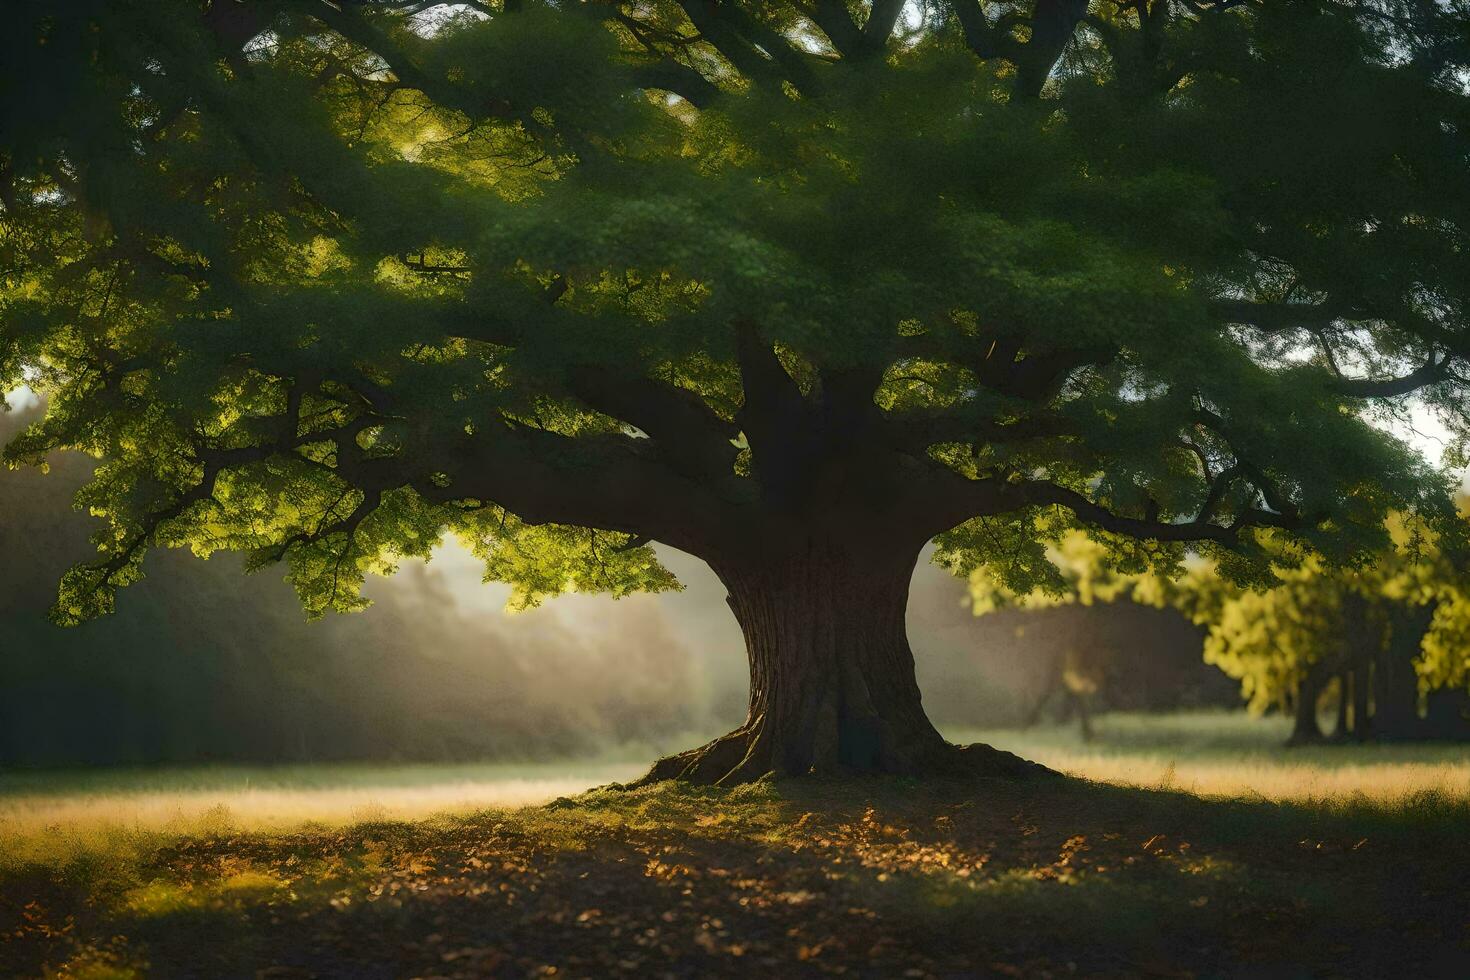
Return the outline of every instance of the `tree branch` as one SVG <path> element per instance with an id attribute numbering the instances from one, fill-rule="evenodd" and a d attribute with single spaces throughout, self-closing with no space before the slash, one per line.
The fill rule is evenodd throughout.
<path id="1" fill-rule="evenodd" d="M 906 4 L 906 0 L 873 0 L 868 18 L 862 27 L 863 43 L 863 51 L 867 56 L 881 55 L 885 49 Z"/>
<path id="2" fill-rule="evenodd" d="M 1253 525 L 1295 529 L 1306 523 L 1300 517 L 1252 508 L 1242 511 L 1229 526 L 1213 522 L 1203 506 L 1199 517 L 1179 523 L 1160 521 L 1152 513 L 1142 519 L 1120 515 L 1074 490 L 1043 480 L 1006 481 L 996 478 L 973 480 L 947 469 L 940 474 L 937 470 L 926 492 L 930 522 L 925 529 L 931 537 L 976 517 L 993 516 L 1032 507 L 1054 505 L 1070 509 L 1080 521 L 1107 531 L 1139 539 L 1167 542 L 1213 542 L 1229 548 L 1238 547 L 1240 531 Z M 1218 477 L 1207 504 L 1213 497 L 1224 492 L 1222 479 Z"/>
<path id="3" fill-rule="evenodd" d="M 1432 354 L 1425 364 L 1408 374 L 1400 377 L 1378 380 L 1362 378 L 1335 378 L 1334 389 L 1349 397 L 1368 398 L 1389 398 L 1402 396 L 1450 378 L 1449 357 L 1436 359 Z"/>
<path id="4" fill-rule="evenodd" d="M 1075 370 L 1086 365 L 1107 363 L 1117 356 L 1117 349 L 1104 347 L 1068 348 L 1031 353 L 1017 360 L 1021 350 L 1020 342 L 1002 337 L 982 338 L 958 333 L 942 336 L 926 333 L 900 337 L 898 350 L 901 357 L 945 361 L 973 371 L 981 384 L 998 393 L 1035 402 L 1046 401 L 1053 397 Z"/>
<path id="5" fill-rule="evenodd" d="M 1002 58 L 1010 59 L 1015 57 L 1018 47 L 1008 32 L 1012 17 L 1003 17 L 997 24 L 992 25 L 979 0 L 952 0 L 951 7 L 960 23 L 967 46 L 978 56 L 985 59 Z"/>
<path id="6" fill-rule="evenodd" d="M 673 465 L 690 476 L 724 477 L 733 474 L 733 462 L 737 451 L 732 442 L 738 435 L 738 426 L 718 416 L 699 395 L 686 389 L 645 377 L 622 377 L 603 368 L 589 365 L 573 369 L 569 376 L 572 394 L 595 410 L 638 428 L 649 436 Z"/>
<path id="7" fill-rule="evenodd" d="M 427 481 L 427 464 L 418 472 L 403 458 L 381 464 L 428 499 L 438 502 L 478 499 L 500 505 L 528 524 L 557 523 L 614 531 L 657 540 L 696 555 L 708 555 L 711 548 L 728 547 L 742 538 L 737 508 L 701 482 L 689 478 L 641 451 L 640 440 L 619 436 L 596 439 L 571 437 L 511 424 L 491 433 L 458 436 L 451 444 L 434 447 L 433 460 L 450 459 L 447 487 Z"/>
<path id="8" fill-rule="evenodd" d="M 988 444 L 1003 444 L 1075 434 L 1075 429 L 1067 419 L 1053 413 L 1043 413 L 1005 422 L 992 418 L 979 418 L 951 410 L 940 409 L 929 411 L 906 411 L 886 413 L 883 417 L 892 441 L 919 456 L 927 446 L 946 443 L 983 445 Z"/>
<path id="9" fill-rule="evenodd" d="M 756 84 L 779 89 L 782 82 L 789 81 L 800 89 L 808 89 L 812 82 L 804 55 L 792 48 L 784 38 L 757 23 L 746 13 L 734 4 L 708 0 L 679 0 L 679 5 L 704 40 L 712 46 L 738 71 Z"/>
<path id="10" fill-rule="evenodd" d="M 1031 31 L 1030 37 L 1015 58 L 1017 64 L 1016 93 L 1023 98 L 1038 98 L 1053 68 L 1061 57 L 1088 9 L 1089 0 L 1036 0 L 1030 23 Z"/>
<path id="11" fill-rule="evenodd" d="M 664 60 L 635 67 L 632 73 L 635 80 L 645 88 L 659 89 L 676 94 L 697 108 L 706 109 L 717 100 L 721 93 L 720 89 L 696 70 L 671 59 Z"/>
<path id="12" fill-rule="evenodd" d="M 845 58 L 856 58 L 862 55 L 864 47 L 864 35 L 852 18 L 844 0 L 818 0 L 806 10 L 807 15 L 823 32 L 836 50 Z"/>
<path id="13" fill-rule="evenodd" d="M 328 524 L 326 518 L 330 516 L 330 510 L 311 532 L 302 531 L 289 536 L 281 542 L 267 561 L 278 562 L 284 559 L 293 548 L 306 546 L 323 541 L 332 536 L 340 533 L 346 536 L 345 550 L 352 548 L 358 528 L 381 505 L 382 491 L 371 487 L 362 491 L 363 499 L 352 512 L 340 520 Z"/>
<path id="14" fill-rule="evenodd" d="M 752 449 L 752 458 L 764 489 L 777 495 L 793 494 L 798 489 L 791 481 L 811 456 L 812 440 L 810 411 L 802 392 L 780 361 L 771 343 L 763 338 L 754 324 L 742 323 L 736 325 L 736 347 L 744 400 L 736 418 Z"/>
<path id="15" fill-rule="evenodd" d="M 1329 303 L 1265 303 L 1246 300 L 1216 299 L 1209 304 L 1210 311 L 1225 322 L 1242 324 L 1269 333 L 1298 329 L 1313 330 L 1328 326 L 1341 319 L 1367 319 L 1365 311 L 1345 304 Z"/>
<path id="16" fill-rule="evenodd" d="M 508 100 L 493 95 L 473 96 L 466 90 L 444 79 L 430 75 L 415 64 L 408 52 L 364 16 L 337 8 L 327 2 L 316 2 L 309 7 L 310 14 L 341 36 L 374 54 L 384 62 L 401 84 L 424 93 L 444 107 L 458 110 L 475 119 L 490 118 L 513 120 L 520 117 Z"/>

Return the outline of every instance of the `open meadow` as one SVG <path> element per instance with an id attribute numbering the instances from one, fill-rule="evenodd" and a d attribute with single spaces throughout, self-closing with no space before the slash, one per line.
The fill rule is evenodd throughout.
<path id="1" fill-rule="evenodd" d="M 556 766 L 319 767 L 7 774 L 0 782 L 0 974 L 61 977 L 736 976 L 1387 976 L 1459 976 L 1470 963 L 1470 841 L 1470 752 L 1444 747 L 1279 748 L 1281 725 L 1236 715 L 1103 718 L 1097 741 L 1084 747 L 1070 728 L 982 734 L 1080 778 L 1026 782 L 921 783 L 898 780 L 758 784 L 730 791 L 669 787 L 571 794 L 639 771 L 628 757 Z"/>

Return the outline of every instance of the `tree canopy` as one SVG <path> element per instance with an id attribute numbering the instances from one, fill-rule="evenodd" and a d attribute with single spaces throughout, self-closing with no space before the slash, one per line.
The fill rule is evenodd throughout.
<path id="1" fill-rule="evenodd" d="M 49 396 L 49 415 L 5 450 L 12 464 L 75 447 L 105 460 L 78 500 L 109 519 L 96 559 L 67 575 L 56 616 L 71 623 L 108 611 L 151 547 L 246 551 L 255 566 L 283 561 L 308 611 L 355 608 L 364 576 L 460 534 L 527 603 L 568 588 L 624 592 L 676 585 L 645 545 L 656 540 L 705 558 L 727 583 L 748 637 L 828 601 L 795 600 L 817 553 L 832 592 L 863 593 L 879 575 L 900 584 L 926 540 L 961 570 L 982 566 L 1019 589 L 1047 574 L 1046 544 L 1079 527 L 1151 566 L 1170 567 L 1191 547 L 1246 577 L 1267 567 L 1256 531 L 1266 527 L 1339 564 L 1381 547 L 1390 507 L 1436 522 L 1452 516 L 1444 477 L 1371 421 L 1405 411 L 1409 393 L 1441 412 L 1463 451 L 1467 209 L 1466 11 L 1461 4 L 1374 2 L 802 2 L 485 3 L 123 0 L 12 4 L 2 62 L 4 283 L 0 299 L 0 385 L 31 384 Z M 900 600 L 868 604 L 900 622 Z"/>

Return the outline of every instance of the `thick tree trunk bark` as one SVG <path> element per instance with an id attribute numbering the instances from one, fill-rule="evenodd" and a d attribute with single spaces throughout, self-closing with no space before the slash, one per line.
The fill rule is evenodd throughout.
<path id="1" fill-rule="evenodd" d="M 1043 767 L 985 746 L 958 747 L 946 742 L 924 714 L 905 628 L 909 582 L 917 554 L 854 554 L 841 544 L 806 542 L 783 548 L 775 560 L 711 563 L 729 591 L 728 601 L 744 633 L 750 667 L 750 698 L 746 724 L 709 744 L 659 761 L 640 783 L 672 779 L 727 785 L 754 780 L 768 774 L 882 773 L 1017 776 L 1048 772 Z"/>

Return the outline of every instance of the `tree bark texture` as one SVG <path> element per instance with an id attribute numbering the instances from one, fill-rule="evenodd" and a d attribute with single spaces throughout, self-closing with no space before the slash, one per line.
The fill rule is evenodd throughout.
<path id="1" fill-rule="evenodd" d="M 1049 772 L 1045 768 L 983 745 L 961 747 L 946 742 L 924 713 L 905 627 L 909 584 L 917 553 L 856 553 L 848 543 L 805 539 L 760 560 L 711 564 L 728 589 L 728 602 L 743 630 L 750 667 L 750 697 L 746 721 L 740 728 L 701 747 L 658 761 L 640 783 L 672 779 L 727 785 L 755 780 L 765 775 L 868 773 L 1018 777 Z"/>

